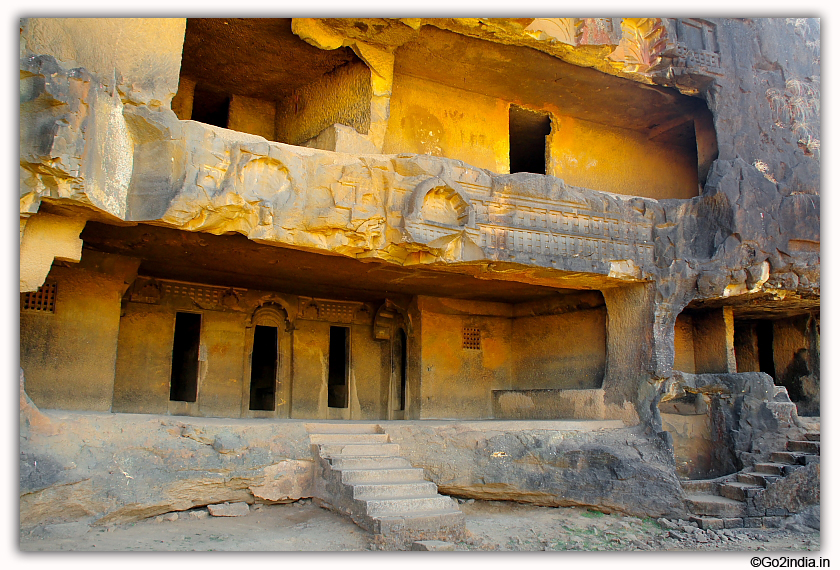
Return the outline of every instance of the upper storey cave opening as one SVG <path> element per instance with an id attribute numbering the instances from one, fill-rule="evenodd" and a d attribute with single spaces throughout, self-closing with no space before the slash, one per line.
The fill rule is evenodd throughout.
<path id="1" fill-rule="evenodd" d="M 179 89 L 172 103 L 173 110 L 181 120 L 190 119 L 234 130 L 258 135 L 270 140 L 292 144 L 303 144 L 337 122 L 352 127 L 361 133 L 366 133 L 370 123 L 370 70 L 350 49 L 322 50 L 308 44 L 291 31 L 291 18 L 190 18 L 187 22 L 182 56 Z"/>
<path id="2" fill-rule="evenodd" d="M 545 174 L 555 175 L 570 184 L 603 191 L 657 198 L 689 198 L 698 195 L 712 161 L 717 157 L 717 146 L 711 113 L 702 99 L 682 95 L 676 90 L 647 85 L 608 75 L 593 69 L 576 66 L 530 48 L 485 41 L 426 26 L 415 37 L 396 50 L 394 82 L 390 117 L 384 152 L 414 152 L 454 158 L 500 173 L 521 171 L 516 155 L 545 152 Z M 521 134 L 523 110 L 529 110 L 550 118 L 550 130 L 543 148 Z M 514 148 L 519 140 L 523 148 Z"/>
<path id="3" fill-rule="evenodd" d="M 380 52 L 393 54 L 393 70 L 386 64 L 375 76 L 391 87 L 379 87 L 375 98 L 371 70 L 349 47 L 323 50 L 310 45 L 292 32 L 292 19 L 260 19 L 200 18 L 187 20 L 179 89 L 171 106 L 179 117 L 256 135 L 278 142 L 354 153 L 425 154 L 458 160 L 497 173 L 533 172 L 560 177 L 568 184 L 594 190 L 659 199 L 685 199 L 698 196 L 718 151 L 713 118 L 703 99 L 684 95 L 673 89 L 648 85 L 572 64 L 532 48 L 479 39 L 426 25 Z M 340 147 L 339 136 L 351 142 Z"/>

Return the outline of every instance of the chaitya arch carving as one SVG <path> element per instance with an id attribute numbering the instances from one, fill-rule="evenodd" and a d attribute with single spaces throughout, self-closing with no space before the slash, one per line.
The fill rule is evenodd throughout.
<path id="1" fill-rule="evenodd" d="M 279 299 L 268 299 L 260 302 L 246 322 L 246 328 L 252 328 L 257 325 L 270 326 L 275 326 L 280 330 L 287 332 L 293 331 L 293 326 L 292 321 L 289 315 L 292 314 L 286 303 Z"/>
<path id="2" fill-rule="evenodd" d="M 446 181 L 439 177 L 432 177 L 421 182 L 415 188 L 406 204 L 405 217 L 406 222 L 417 221 L 424 221 L 456 227 L 475 227 L 475 218 L 469 197 L 461 185 L 453 181 Z"/>

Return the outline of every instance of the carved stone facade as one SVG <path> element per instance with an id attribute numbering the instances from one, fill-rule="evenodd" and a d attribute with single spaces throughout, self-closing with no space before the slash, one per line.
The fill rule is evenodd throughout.
<path id="1" fill-rule="evenodd" d="M 42 408 L 223 417 L 376 420 L 525 418 L 621 421 L 668 440 L 657 405 L 678 374 L 768 373 L 799 399 L 800 411 L 819 414 L 820 112 L 819 25 L 818 20 L 647 18 L 423 18 L 165 19 L 34 19 L 21 19 L 20 78 L 21 362 L 31 400 Z M 535 160 L 520 167 L 514 151 Z"/>

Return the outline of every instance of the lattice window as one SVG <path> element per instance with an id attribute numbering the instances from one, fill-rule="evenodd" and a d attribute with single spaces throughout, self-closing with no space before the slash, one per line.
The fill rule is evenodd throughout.
<path id="1" fill-rule="evenodd" d="M 33 311 L 51 313 L 55 313 L 56 283 L 46 283 L 33 292 L 27 292 L 22 295 L 21 305 L 21 309 L 25 311 Z"/>
<path id="2" fill-rule="evenodd" d="M 469 327 L 464 327 L 462 331 L 463 339 L 463 348 L 473 350 L 481 350 L 481 332 L 479 328 Z"/>
<path id="3" fill-rule="evenodd" d="M 328 321 L 348 323 L 351 322 L 358 306 L 354 305 L 334 303 L 321 303 L 321 317 Z"/>

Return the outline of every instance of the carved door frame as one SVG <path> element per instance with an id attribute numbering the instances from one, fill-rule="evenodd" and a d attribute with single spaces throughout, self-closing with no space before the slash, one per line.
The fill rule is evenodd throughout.
<path id="1" fill-rule="evenodd" d="M 284 418 L 289 417 L 290 404 L 289 400 L 290 396 L 291 344 L 290 323 L 286 309 L 278 303 L 270 302 L 257 307 L 246 323 L 245 346 L 243 361 L 243 372 L 241 406 L 240 417 L 257 418 L 263 417 L 274 418 Z M 273 411 L 255 410 L 250 410 L 251 372 L 255 334 L 257 326 L 268 326 L 277 328 L 277 366 L 275 374 L 275 406 Z"/>

